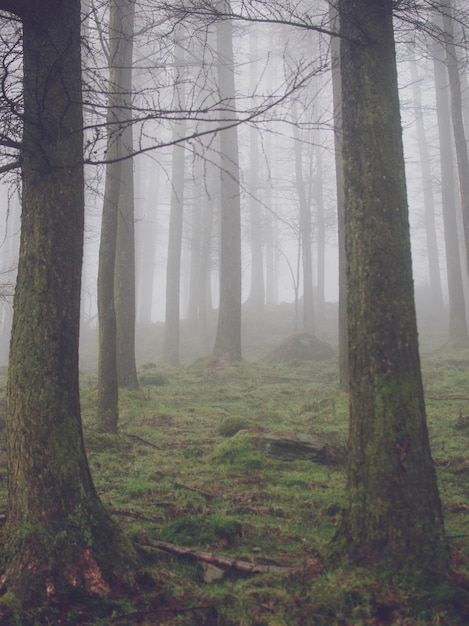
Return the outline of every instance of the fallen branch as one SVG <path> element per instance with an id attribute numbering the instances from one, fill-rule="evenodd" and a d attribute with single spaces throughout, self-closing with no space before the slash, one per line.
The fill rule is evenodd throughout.
<path id="1" fill-rule="evenodd" d="M 128 434 L 125 435 L 129 438 L 130 438 L 134 439 L 157 450 L 162 450 L 162 448 L 136 435 Z"/>
<path id="2" fill-rule="evenodd" d="M 280 574 L 284 575 L 299 571 L 298 568 L 269 565 L 256 564 L 238 559 L 233 559 L 215 554 L 183 547 L 175 544 L 139 536 L 135 540 L 142 545 L 146 545 L 160 549 L 181 556 L 188 556 L 200 561 L 211 564 L 224 569 L 229 569 L 249 574 L 272 573 Z"/>

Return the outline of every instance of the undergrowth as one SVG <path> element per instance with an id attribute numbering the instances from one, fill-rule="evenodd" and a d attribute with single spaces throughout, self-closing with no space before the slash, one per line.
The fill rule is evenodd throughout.
<path id="1" fill-rule="evenodd" d="M 342 464 L 320 465 L 307 460 L 281 461 L 263 455 L 257 448 L 258 439 L 267 432 L 315 437 L 332 446 L 346 445 L 348 410 L 347 396 L 339 390 L 335 363 L 301 363 L 276 365 L 246 363 L 219 370 L 202 360 L 189 367 L 169 370 L 151 363 L 141 369 L 141 390 L 120 392 L 120 434 L 106 436 L 96 430 L 96 394 L 94 374 L 83 376 L 82 404 L 87 453 L 96 487 L 105 505 L 127 533 L 144 546 L 147 563 L 128 585 L 123 585 L 121 594 L 65 616 L 53 616 L 48 608 L 41 615 L 17 617 L 18 624 L 158 624 L 166 626 L 234 626 L 381 625 L 414 626 L 428 624 L 455 626 L 469 623 L 469 613 L 464 592 L 457 593 L 452 589 L 435 589 L 430 596 L 381 580 L 375 573 L 364 570 L 327 569 L 324 556 L 337 528 L 345 485 L 345 468 Z M 467 454 L 469 431 L 462 418 L 469 413 L 469 350 L 432 354 L 422 358 L 430 434 L 454 567 L 461 579 L 467 575 L 469 548 L 467 525 L 469 514 L 469 458 Z M 191 554 L 177 555 L 150 544 L 159 541 L 256 565 L 272 566 L 285 569 L 261 573 L 238 572 L 234 567 L 215 571 Z M 5 502 L 5 479 L 0 497 Z"/>

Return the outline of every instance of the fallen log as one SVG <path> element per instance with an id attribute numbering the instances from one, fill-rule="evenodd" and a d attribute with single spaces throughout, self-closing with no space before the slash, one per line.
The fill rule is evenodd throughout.
<path id="1" fill-rule="evenodd" d="M 259 564 L 253 563 L 239 559 L 234 559 L 211 553 L 197 550 L 158 540 L 154 540 L 147 537 L 140 536 L 135 538 L 138 543 L 163 550 L 178 555 L 191 557 L 199 561 L 205 562 L 227 570 L 233 570 L 247 574 L 275 573 L 276 574 L 285 575 L 300 571 L 298 568 Z"/>

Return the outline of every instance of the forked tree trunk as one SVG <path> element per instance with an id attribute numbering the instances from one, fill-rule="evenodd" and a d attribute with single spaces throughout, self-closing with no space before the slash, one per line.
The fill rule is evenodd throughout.
<path id="1" fill-rule="evenodd" d="M 118 567 L 128 567 L 135 554 L 103 508 L 93 485 L 84 449 L 80 411 L 78 377 L 78 347 L 81 273 L 83 246 L 84 204 L 82 113 L 80 47 L 80 1 L 44 0 L 40 4 L 32 1 L 17 1 L 14 8 L 23 18 L 24 84 L 24 135 L 22 168 L 23 190 L 21 245 L 15 302 L 8 385 L 7 437 L 8 457 L 8 519 L 4 533 L 5 584 L 24 607 L 66 600 L 70 588 L 78 586 L 105 593 L 109 587 L 109 576 Z M 9 8 L 8 4 L 0 3 L 0 8 Z"/>
<path id="2" fill-rule="evenodd" d="M 341 42 L 343 138 L 350 382 L 349 467 L 345 511 L 333 546 L 342 559 L 379 570 L 383 574 L 413 583 L 425 584 L 448 575 L 449 567 L 441 507 L 428 437 L 418 348 L 404 163 L 392 18 L 393 0 L 341 0 Z"/>

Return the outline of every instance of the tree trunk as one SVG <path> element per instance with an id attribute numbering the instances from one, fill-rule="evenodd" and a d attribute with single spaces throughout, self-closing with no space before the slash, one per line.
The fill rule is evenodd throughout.
<path id="1" fill-rule="evenodd" d="M 325 279 L 326 267 L 325 252 L 326 232 L 324 202 L 324 192 L 323 151 L 319 141 L 319 132 L 317 138 L 318 143 L 315 147 L 316 161 L 315 192 L 317 224 L 317 284 L 316 307 L 316 317 L 320 322 L 324 322 L 325 308 Z"/>
<path id="2" fill-rule="evenodd" d="M 138 161 L 137 177 L 138 183 L 138 188 L 136 196 L 142 198 L 139 216 L 136 221 L 136 231 L 137 249 L 139 253 L 138 260 L 138 267 L 136 273 L 138 280 L 138 294 L 137 298 L 138 304 L 138 322 L 142 325 L 147 326 L 151 323 L 152 319 L 156 249 L 157 229 L 157 215 L 159 184 L 159 166 L 154 164 L 152 160 L 141 157 Z"/>
<path id="3" fill-rule="evenodd" d="M 181 256 L 182 244 L 185 170 L 184 163 L 185 149 L 183 143 L 174 143 L 172 155 L 171 190 L 171 198 L 166 278 L 166 300 L 165 331 L 163 351 L 163 359 L 166 364 L 177 366 L 179 363 L 180 327 L 180 293 L 181 271 Z M 185 99 L 183 77 L 184 52 L 179 42 L 178 28 L 176 29 L 174 47 L 174 62 L 176 69 L 174 92 L 176 106 L 183 111 L 185 107 Z M 173 142 L 177 141 L 185 135 L 186 122 L 182 120 L 174 123 L 173 132 Z"/>
<path id="4" fill-rule="evenodd" d="M 448 85 L 445 57 L 445 50 L 440 42 L 435 41 L 433 48 L 436 103 L 440 152 L 441 188 L 446 258 L 449 308 L 448 346 L 468 346 L 469 338 L 467 326 L 460 247 L 459 242 L 457 213 L 459 206 L 456 197 L 456 192 L 454 160 Z M 463 263 L 467 262 L 463 256 Z"/>
<path id="5" fill-rule="evenodd" d="M 118 385 L 123 388 L 138 389 L 138 384 L 135 354 L 135 319 L 136 313 L 135 260 L 134 172 L 132 155 L 133 151 L 132 110 L 132 74 L 135 0 L 121 0 L 120 44 L 122 51 L 122 65 L 120 75 L 120 92 L 122 100 L 122 107 L 119 113 L 122 125 L 121 137 L 123 154 L 126 158 L 121 165 L 121 177 L 119 195 L 114 290 L 116 317 L 116 345 Z"/>
<path id="6" fill-rule="evenodd" d="M 125 154 L 125 150 L 122 138 L 123 129 L 122 124 L 125 103 L 123 83 L 124 79 L 123 75 L 126 61 L 126 41 L 122 36 L 124 19 L 127 13 L 126 0 L 113 0 L 110 5 L 109 42 L 109 76 L 107 120 L 107 157 L 106 174 L 99 254 L 98 281 L 98 311 L 99 333 L 98 378 L 98 401 L 97 418 L 99 427 L 102 431 L 116 433 L 118 426 L 118 383 L 117 360 L 117 326 L 115 292 L 115 271 L 117 248 L 118 218 L 122 172 L 122 160 Z"/>
<path id="7" fill-rule="evenodd" d="M 263 319 L 265 303 L 265 290 L 263 258 L 262 217 L 263 210 L 258 198 L 260 191 L 259 152 L 259 130 L 253 123 L 249 129 L 249 206 L 251 261 L 251 279 L 250 294 L 247 303 L 255 314 L 259 325 L 263 324 Z M 251 28 L 249 39 L 250 68 L 249 77 L 251 98 L 255 98 L 256 90 L 259 79 L 257 69 L 257 42 L 258 34 L 256 30 Z"/>
<path id="8" fill-rule="evenodd" d="M 423 113 L 422 102 L 418 71 L 413 51 L 411 49 L 411 57 L 409 63 L 410 72 L 412 83 L 413 95 L 416 121 L 415 121 L 422 180 L 424 219 L 426 239 L 429 275 L 431 292 L 432 314 L 439 318 L 443 316 L 444 308 L 438 252 L 437 236 L 435 220 L 435 207 L 433 189 L 433 178 Z"/>
<path id="9" fill-rule="evenodd" d="M 230 20 L 217 21 L 218 88 L 222 108 L 221 125 L 226 127 L 220 131 L 221 204 L 220 276 L 219 316 L 213 355 L 231 362 L 236 362 L 242 359 L 241 344 L 241 245 L 240 200 L 238 144 L 237 127 L 229 127 L 236 116 L 232 37 L 232 25 Z M 229 15 L 230 9 L 228 0 L 221 0 L 221 5 Z"/>
<path id="10" fill-rule="evenodd" d="M 454 26 L 452 14 L 453 10 L 452 0 L 441 0 L 443 27 L 446 39 L 446 57 L 451 97 L 451 109 L 458 170 L 459 184 L 460 191 L 466 253 L 466 262 L 469 271 L 469 161 L 462 109 L 462 100 L 461 85 L 456 48 L 454 40 Z"/>
<path id="11" fill-rule="evenodd" d="M 343 182 L 342 131 L 342 97 L 340 55 L 340 42 L 338 37 L 332 37 L 331 44 L 332 86 L 334 113 L 334 137 L 336 180 L 337 213 L 338 229 L 338 256 L 339 278 L 339 311 L 338 318 L 339 350 L 339 384 L 341 389 L 347 391 L 349 386 L 348 338 L 346 280 L 345 237 L 344 197 Z M 332 30 L 338 30 L 340 26 L 339 14 L 334 3 L 330 2 L 329 8 Z"/>
<path id="12" fill-rule="evenodd" d="M 294 102 L 292 107 L 293 119 L 294 154 L 295 158 L 295 175 L 299 206 L 299 237 L 298 239 L 302 254 L 303 302 L 302 331 L 309 333 L 314 334 L 314 317 L 313 284 L 311 221 L 311 212 L 309 198 L 309 194 L 306 193 L 306 186 L 303 173 L 303 148 L 298 126 L 297 102 Z"/>
<path id="13" fill-rule="evenodd" d="M 423 584 L 448 575 L 449 567 L 441 507 L 428 438 L 418 348 L 404 163 L 392 18 L 392 0 L 341 0 L 341 46 L 344 179 L 350 379 L 350 400 L 349 459 L 346 508 L 334 542 L 334 549 L 341 559 L 380 570 L 381 574 Z"/>
<path id="14" fill-rule="evenodd" d="M 80 412 L 78 376 L 78 348 L 84 216 L 83 150 L 80 45 L 80 1 L 45 0 L 39 4 L 31 1 L 17 2 L 15 10 L 23 14 L 24 84 L 24 130 L 22 164 L 23 193 L 21 244 L 15 302 L 8 385 L 7 439 L 8 455 L 8 519 L 4 532 L 4 546 L 7 562 L 5 584 L 24 607 L 65 600 L 70 588 L 80 586 L 104 594 L 109 588 L 109 576 L 116 567 L 129 565 L 135 554 L 103 508 L 93 485 L 84 450 Z"/>

